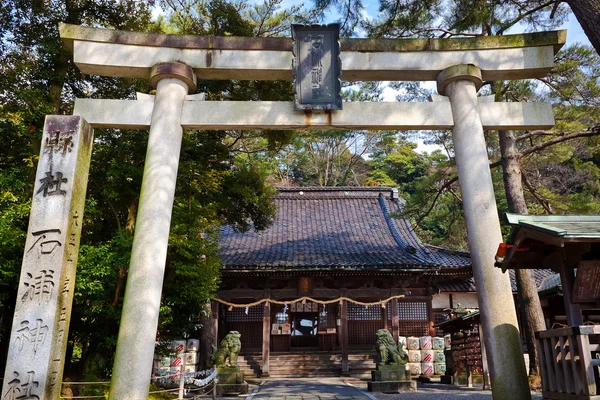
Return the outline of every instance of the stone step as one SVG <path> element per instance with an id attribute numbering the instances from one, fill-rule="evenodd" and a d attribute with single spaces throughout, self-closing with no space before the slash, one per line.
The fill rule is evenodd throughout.
<path id="1" fill-rule="evenodd" d="M 269 376 L 272 377 L 290 378 L 295 377 L 301 378 L 320 377 L 335 377 L 341 375 L 341 354 L 328 352 L 308 352 L 271 353 L 269 363 Z M 348 359 L 349 359 L 350 375 L 357 378 L 369 378 L 372 370 L 375 369 L 375 352 L 355 352 L 349 354 Z M 248 353 L 250 354 L 241 355 L 238 361 L 241 371 L 249 378 L 259 377 L 261 372 L 262 360 L 262 354 L 258 353 Z"/>

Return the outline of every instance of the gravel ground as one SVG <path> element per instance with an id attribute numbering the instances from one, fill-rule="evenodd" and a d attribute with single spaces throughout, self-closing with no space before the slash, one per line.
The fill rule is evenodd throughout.
<path id="1" fill-rule="evenodd" d="M 331 400 L 339 399 L 370 400 L 492 400 L 491 390 L 482 390 L 481 385 L 471 388 L 437 384 L 428 384 L 418 383 L 417 392 L 413 392 L 394 394 L 368 393 L 366 381 L 349 378 L 317 378 L 313 379 L 277 379 L 267 380 L 257 387 L 252 387 L 250 396 L 246 397 L 247 400 Z M 532 400 L 542 400 L 541 394 L 532 392 Z M 252 389 L 259 389 L 252 395 Z"/>
<path id="2" fill-rule="evenodd" d="M 376 400 L 467 400 L 492 400 L 491 390 L 482 390 L 482 387 L 478 385 L 472 388 L 454 386 L 439 384 L 426 384 L 418 383 L 417 392 L 400 393 L 396 394 L 370 393 Z M 357 380 L 349 380 L 345 383 L 350 384 L 367 393 L 367 387 L 366 382 Z M 532 392 L 532 400 L 543 400 L 541 393 Z"/>

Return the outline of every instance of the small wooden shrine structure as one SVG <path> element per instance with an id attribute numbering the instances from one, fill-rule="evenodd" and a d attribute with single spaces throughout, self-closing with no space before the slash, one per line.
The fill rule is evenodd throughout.
<path id="1" fill-rule="evenodd" d="M 392 218 L 391 214 L 400 211 L 401 202 L 395 189 L 380 187 L 345 188 L 281 188 L 275 198 L 278 214 L 272 226 L 264 231 L 239 233 L 228 227 L 222 228 L 220 245 L 223 262 L 221 287 L 213 304 L 213 328 L 220 338 L 232 329 L 241 332 L 244 351 L 262 351 L 262 375 L 268 374 L 269 352 L 327 351 L 342 352 L 342 373 L 348 372 L 348 350 L 372 350 L 378 329 L 388 328 L 397 342 L 399 336 L 435 335 L 433 326 L 437 313 L 445 314 L 444 310 L 432 308 L 432 298 L 443 296 L 442 290 L 455 291 L 456 287 L 471 286 L 471 264 L 467 253 L 443 249 L 422 243 L 406 220 Z M 244 306 L 261 301 L 255 306 Z"/>
<path id="2" fill-rule="evenodd" d="M 600 352 L 600 325 L 583 325 L 582 310 L 600 308 L 600 215 L 588 216 L 571 215 L 567 216 L 547 215 L 531 216 L 525 215 L 507 214 L 508 221 L 514 227 L 506 244 L 501 245 L 498 252 L 496 266 L 503 269 L 534 268 L 547 268 L 559 273 L 568 326 L 564 328 L 546 330 L 536 333 L 537 343 L 539 349 L 542 374 L 543 397 L 554 399 L 600 399 L 598 375 L 595 370 L 600 365 L 600 361 L 597 356 Z"/>
<path id="3" fill-rule="evenodd" d="M 470 387 L 475 383 L 483 382 L 483 389 L 489 384 L 489 372 L 487 362 L 487 356 L 485 350 L 485 345 L 482 339 L 481 318 L 479 310 L 464 313 L 446 321 L 434 325 L 435 328 L 443 329 L 444 333 L 450 334 L 452 346 L 446 357 L 446 363 L 447 369 L 445 377 L 451 376 L 453 379 L 445 379 L 442 376 L 442 383 L 466 384 Z"/>

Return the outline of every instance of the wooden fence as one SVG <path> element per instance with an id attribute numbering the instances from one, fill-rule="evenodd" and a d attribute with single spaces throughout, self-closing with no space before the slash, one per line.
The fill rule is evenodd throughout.
<path id="1" fill-rule="evenodd" d="M 536 337 L 540 355 L 540 361 L 542 376 L 543 397 L 558 400 L 585 399 L 600 400 L 600 395 L 597 395 L 597 384 L 596 380 L 598 375 L 594 370 L 600 365 L 600 359 L 593 357 L 592 353 L 600 353 L 600 326 L 576 326 L 537 332 Z"/>

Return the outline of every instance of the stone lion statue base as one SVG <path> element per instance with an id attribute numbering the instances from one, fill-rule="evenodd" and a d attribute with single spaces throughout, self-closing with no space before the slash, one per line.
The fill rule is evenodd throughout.
<path id="1" fill-rule="evenodd" d="M 397 345 L 388 329 L 381 329 L 376 332 L 377 339 L 375 347 L 378 355 L 377 368 L 375 371 L 371 371 L 372 380 L 368 382 L 368 391 L 375 392 L 394 393 L 403 392 L 416 391 L 416 382 L 411 381 L 409 375 L 407 378 L 406 367 L 408 360 L 408 355 L 404 350 L 402 345 Z"/>
<path id="2" fill-rule="evenodd" d="M 213 347 L 213 351 L 210 359 L 210 363 L 218 368 L 218 382 L 216 388 L 216 394 L 220 396 L 230 394 L 248 394 L 248 385 L 245 381 L 244 377 L 244 373 L 240 371 L 237 361 L 241 348 L 241 334 L 237 331 L 230 331 L 221 342 L 219 348 Z"/>

